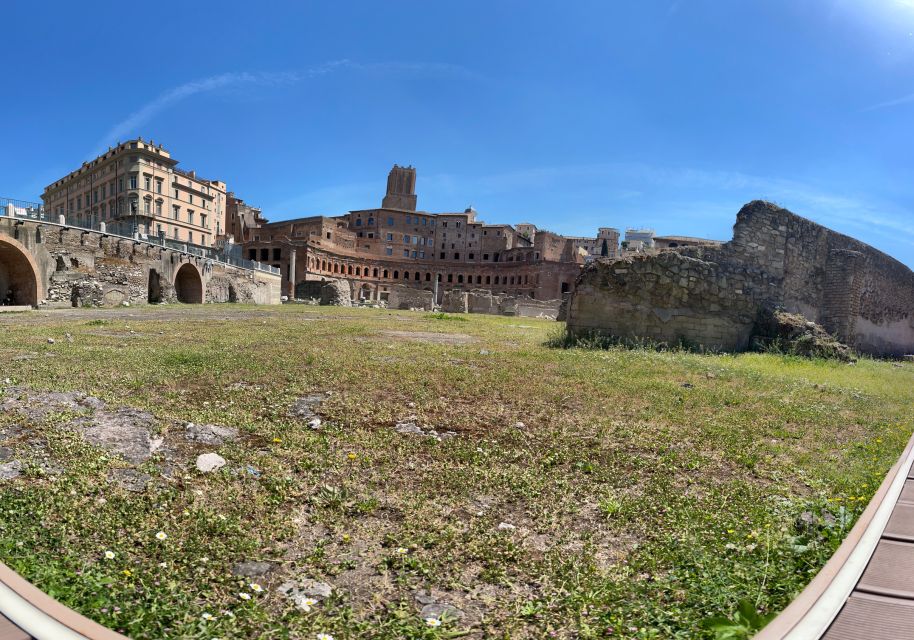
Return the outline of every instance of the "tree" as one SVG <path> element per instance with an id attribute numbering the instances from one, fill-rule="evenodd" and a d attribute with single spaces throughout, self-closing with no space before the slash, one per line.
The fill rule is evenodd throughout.
<path id="1" fill-rule="evenodd" d="M 607 239 L 604 238 L 602 243 L 601 252 L 601 256 L 606 258 L 609 254 Z"/>

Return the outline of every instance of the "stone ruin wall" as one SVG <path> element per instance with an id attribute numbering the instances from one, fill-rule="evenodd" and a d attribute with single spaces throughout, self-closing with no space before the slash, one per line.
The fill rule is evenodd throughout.
<path id="1" fill-rule="evenodd" d="M 434 309 L 434 292 L 408 286 L 396 285 L 392 285 L 388 292 L 388 308 L 392 309 L 407 310 L 416 309 L 430 311 Z"/>
<path id="2" fill-rule="evenodd" d="M 453 313 L 475 313 L 555 319 L 559 317 L 562 300 L 539 300 L 523 296 L 510 296 L 493 294 L 487 290 L 473 290 L 469 291 L 451 290 L 445 292 L 441 306 L 443 311 Z"/>
<path id="3" fill-rule="evenodd" d="M 578 280 L 568 308 L 568 327 L 571 332 L 595 331 L 623 338 L 686 343 L 712 349 L 735 351 L 747 349 L 761 307 L 779 307 L 813 320 L 862 353 L 897 356 L 914 351 L 914 273 L 900 262 L 857 240 L 835 232 L 769 203 L 757 201 L 745 205 L 738 215 L 733 240 L 719 247 L 686 247 L 652 256 L 638 256 L 610 262 L 599 261 L 587 267 Z"/>
<path id="4" fill-rule="evenodd" d="M 134 240 L 66 227 L 0 219 L 0 238 L 7 236 L 26 248 L 37 267 L 41 301 L 45 306 L 111 306 L 148 303 L 150 274 L 154 271 L 159 277 L 160 298 L 162 302 L 178 302 L 174 284 L 175 276 L 182 265 L 190 263 L 197 270 L 202 281 L 204 302 L 242 302 L 260 304 L 278 304 L 280 300 L 280 276 L 234 267 Z"/>

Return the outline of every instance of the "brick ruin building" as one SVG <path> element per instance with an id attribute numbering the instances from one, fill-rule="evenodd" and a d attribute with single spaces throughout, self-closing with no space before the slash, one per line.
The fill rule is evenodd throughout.
<path id="1" fill-rule="evenodd" d="M 304 297 L 314 281 L 341 279 L 348 280 L 354 300 L 388 300 L 396 285 L 433 293 L 441 304 L 447 291 L 483 290 L 495 294 L 539 300 L 557 300 L 570 292 L 584 262 L 584 253 L 577 248 L 573 239 L 526 225 L 523 234 L 509 224 L 485 224 L 471 207 L 462 212 L 431 213 L 417 210 L 416 171 L 411 167 L 394 166 L 389 175 L 386 193 L 379 208 L 353 211 L 338 217 L 315 216 L 270 223 L 260 220 L 255 228 L 251 226 L 256 217 L 244 206 L 237 207 L 238 215 L 245 214 L 245 236 L 236 239 L 243 247 L 243 257 L 277 266 L 282 271 L 286 296 Z M 232 228 L 235 206 L 230 199 L 228 228 Z"/>
<path id="2" fill-rule="evenodd" d="M 909 268 L 887 255 L 859 241 L 826 228 L 770 203 L 755 201 L 744 206 L 738 214 L 732 241 L 719 245 L 677 247 L 652 255 L 636 256 L 614 261 L 600 260 L 584 268 L 568 306 L 568 328 L 571 333 L 597 332 L 626 339 L 641 338 L 666 342 L 683 342 L 715 350 L 738 351 L 748 348 L 761 309 L 781 308 L 820 324 L 860 353 L 893 356 L 914 353 L 914 274 Z"/>

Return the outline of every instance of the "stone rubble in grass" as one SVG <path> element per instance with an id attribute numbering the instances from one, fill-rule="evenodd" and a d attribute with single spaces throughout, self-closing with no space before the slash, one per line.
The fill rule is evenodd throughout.
<path id="1" fill-rule="evenodd" d="M 231 570 L 231 574 L 237 577 L 258 578 L 264 576 L 273 569 L 274 563 L 263 561 L 244 561 L 234 565 Z"/>
<path id="2" fill-rule="evenodd" d="M 185 435 L 186 439 L 193 442 L 197 442 L 209 445 L 221 445 L 227 441 L 231 441 L 236 439 L 238 435 L 238 430 L 231 427 L 227 427 L 211 424 L 200 425 L 193 423 L 187 423 L 185 430 Z"/>
<path id="3" fill-rule="evenodd" d="M 333 587 L 327 583 L 318 581 L 308 578 L 301 578 L 293 581 L 288 581 L 279 586 L 277 590 L 279 593 L 289 598 L 295 603 L 297 607 L 304 609 L 306 606 L 304 602 L 305 598 L 312 598 L 318 600 L 323 600 L 330 597 L 333 591 Z"/>
<path id="4" fill-rule="evenodd" d="M 18 477 L 21 473 L 23 466 L 20 460 L 14 460 L 0 465 L 0 480 L 9 480 Z"/>
<path id="5" fill-rule="evenodd" d="M 431 618 L 457 620 L 462 619 L 465 615 L 463 611 L 452 605 L 445 603 L 431 603 L 424 606 L 421 610 L 420 617 L 424 619 Z"/>
<path id="6" fill-rule="evenodd" d="M 131 492 L 143 492 L 151 479 L 151 475 L 132 469 L 123 468 L 121 469 L 114 469 L 109 472 L 107 481 L 111 482 L 124 489 Z"/>

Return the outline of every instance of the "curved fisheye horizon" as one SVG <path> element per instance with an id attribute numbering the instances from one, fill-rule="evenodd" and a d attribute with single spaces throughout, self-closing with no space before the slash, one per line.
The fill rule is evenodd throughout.
<path id="1" fill-rule="evenodd" d="M 914 0 L 726 0 L 378 2 L 165 2 L 149 5 L 0 2 L 5 98 L 0 104 L 0 476 L 0 640 L 454 640 L 893 640 L 910 637 L 914 611 L 914 211 Z"/>

